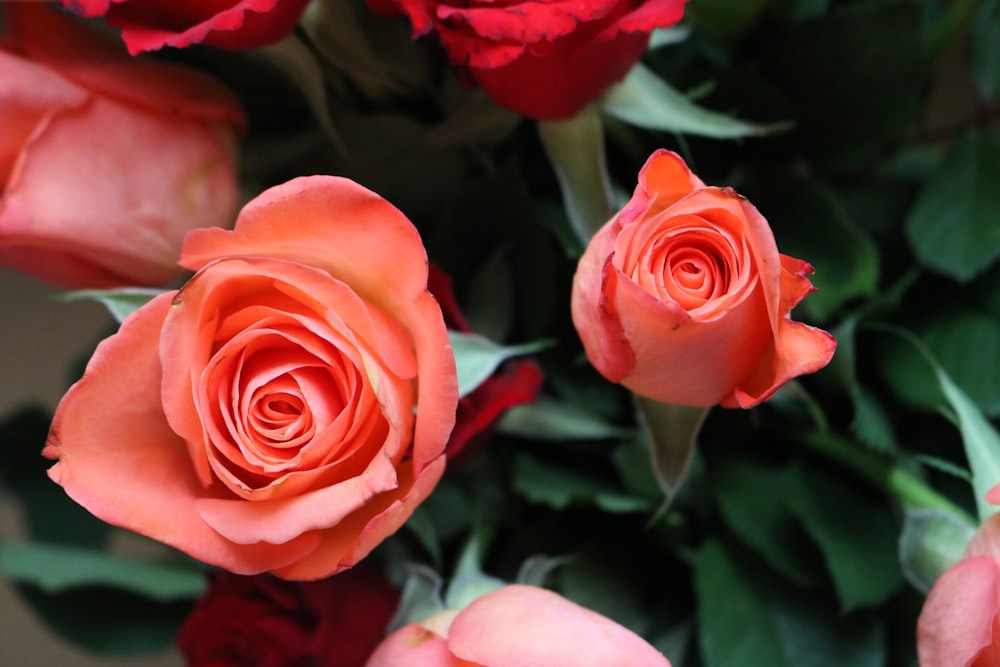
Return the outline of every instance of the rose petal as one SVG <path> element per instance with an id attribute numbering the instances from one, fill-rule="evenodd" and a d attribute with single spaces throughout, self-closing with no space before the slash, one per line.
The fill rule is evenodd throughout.
<path id="1" fill-rule="evenodd" d="M 397 432 L 408 433 L 413 419 L 409 386 L 417 372 L 417 362 L 400 324 L 362 302 L 354 291 L 324 271 L 286 261 L 251 257 L 219 260 L 195 275 L 178 294 L 177 302 L 165 322 L 161 339 L 161 352 L 164 370 L 163 403 L 172 427 L 192 445 L 192 454 L 205 481 L 211 478 L 209 459 L 203 450 L 205 439 L 212 437 L 204 431 L 210 416 L 204 412 L 209 395 L 195 395 L 194 388 L 202 386 L 201 370 L 209 366 L 213 352 L 209 346 L 215 334 L 206 337 L 205 332 L 224 324 L 217 322 L 202 322 L 199 318 L 206 313 L 224 313 L 240 301 L 234 296 L 244 289 L 256 293 L 255 304 L 262 305 L 264 283 L 283 286 L 274 290 L 274 299 L 286 293 L 332 327 L 326 338 L 334 333 L 346 341 L 341 352 L 354 356 L 357 367 L 363 367 L 387 417 L 393 420 Z M 239 320 L 229 326 L 236 332 L 246 324 Z M 438 328 L 444 328 L 437 313 Z"/>
<path id="2" fill-rule="evenodd" d="M 422 467 L 415 477 L 415 466 L 409 460 L 397 467 L 398 487 L 393 491 L 379 495 L 358 511 L 345 518 L 339 525 L 338 529 L 322 532 L 322 540 L 316 549 L 299 561 L 275 570 L 277 576 L 290 579 L 314 579 L 324 577 L 351 567 L 367 555 L 388 536 L 398 530 L 410 516 L 414 510 L 433 490 L 445 469 L 445 456 L 440 456 Z"/>
<path id="3" fill-rule="evenodd" d="M 396 631 L 380 644 L 365 663 L 365 667 L 475 667 L 451 654 L 445 639 L 439 635 L 413 622 Z"/>
<path id="4" fill-rule="evenodd" d="M 47 68 L 17 55 L 0 50 L 0 100 L 4 100 L 0 108 L 0 125 L 5 129 L 0 135 L 0 193 L 12 179 L 16 162 L 24 144 L 28 142 L 30 136 L 44 126 L 57 110 L 80 106 L 90 97 L 86 91 Z"/>
<path id="5" fill-rule="evenodd" d="M 10 34 L 21 42 L 32 59 L 46 65 L 87 89 L 134 106 L 138 105 L 158 114 L 170 112 L 192 120 L 241 127 L 245 126 L 246 120 L 238 101 L 220 82 L 201 72 L 164 62 L 129 58 L 118 44 L 84 28 L 40 3 L 15 3 L 7 5 L 6 23 Z M 97 132 L 104 138 L 114 132 Z"/>
<path id="6" fill-rule="evenodd" d="M 83 16 L 105 16 L 110 24 L 123 28 L 122 35 L 132 55 L 169 46 L 180 48 L 199 43 L 204 43 L 221 48 L 242 49 L 260 46 L 276 41 L 292 31 L 308 0 L 172 0 L 161 2 L 140 2 L 129 0 L 62 0 Z"/>
<path id="7" fill-rule="evenodd" d="M 530 586 L 509 585 L 476 599 L 454 619 L 449 630 L 448 643 L 452 653 L 464 660 L 486 667 L 546 667 L 560 665 L 579 667 L 669 667 L 670 663 L 665 657 L 636 634 L 603 616 L 580 606 L 550 591 Z"/>
<path id="8" fill-rule="evenodd" d="M 426 289 L 428 274 L 426 253 L 415 228 L 400 211 L 374 193 L 348 179 L 328 176 L 301 177 L 267 191 L 244 207 L 232 232 L 216 229 L 195 230 L 186 237 L 180 264 L 195 271 L 220 256 L 264 256 L 300 262 L 321 268 L 349 285 L 363 298 L 404 324 L 410 330 L 420 372 L 413 454 L 419 465 L 435 459 L 442 451 L 454 423 L 454 406 L 457 400 L 457 376 L 439 306 Z M 336 224 L 330 224 L 330 211 L 337 211 Z M 286 232 L 291 226 L 296 230 L 293 236 Z"/>
<path id="9" fill-rule="evenodd" d="M 706 187 L 699 177 L 693 174 L 680 156 L 664 149 L 658 149 L 647 160 L 639 172 L 638 183 L 632 198 L 620 214 L 624 220 L 630 221 L 640 214 L 646 218 L 652 217 L 694 191 Z"/>
<path id="10" fill-rule="evenodd" d="M 376 456 L 366 471 L 359 475 L 325 487 L 278 500 L 256 500 L 207 498 L 196 502 L 196 509 L 204 520 L 224 537 L 240 544 L 252 544 L 260 541 L 275 544 L 283 544 L 308 531 L 327 529 L 338 525 L 349 515 L 370 503 L 377 495 L 395 490 L 397 486 L 397 475 L 392 462 L 383 456 Z"/>
<path id="11" fill-rule="evenodd" d="M 994 633 L 1000 611 L 1000 568 L 995 561 L 986 557 L 974 557 L 959 562 L 944 573 L 935 584 L 925 602 L 917 627 L 918 653 L 921 667 L 988 667 L 991 663 L 977 661 L 984 650 L 1000 640 Z"/>
<path id="12" fill-rule="evenodd" d="M 0 221 L 6 243 L 67 253 L 94 265 L 96 271 L 113 274 L 117 284 L 161 284 L 179 276 L 183 271 L 176 263 L 177 248 L 190 226 L 225 224 L 239 197 L 226 149 L 210 129 L 198 122 L 157 114 L 146 114 L 99 96 L 83 106 L 64 110 L 53 116 L 45 130 L 24 147 L 17 173 L 8 185 Z M 157 146 L 170 145 L 151 164 L 148 153 L 135 150 L 135 146 Z M 81 228 L 101 229 L 99 234 L 80 234 Z M 107 178 L 108 173 L 128 173 L 128 178 Z"/>
<path id="13" fill-rule="evenodd" d="M 183 441 L 168 426 L 159 401 L 160 366 L 157 346 L 159 331 L 169 310 L 173 293 L 162 294 L 131 315 L 116 333 L 97 348 L 82 379 L 72 387 L 58 407 L 44 455 L 58 460 L 48 473 L 75 500 L 104 521 L 151 537 L 184 551 L 197 559 L 240 573 L 255 573 L 297 561 L 316 547 L 320 536 L 309 532 L 279 546 L 267 544 L 236 545 L 220 535 L 199 518 L 195 507 L 200 498 L 213 497 L 213 490 L 204 488 L 192 467 Z"/>

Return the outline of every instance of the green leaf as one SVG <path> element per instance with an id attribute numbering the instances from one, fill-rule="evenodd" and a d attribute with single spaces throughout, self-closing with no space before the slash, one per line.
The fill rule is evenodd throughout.
<path id="1" fill-rule="evenodd" d="M 891 333 L 908 342 L 918 354 L 913 357 L 924 362 L 911 364 L 913 368 L 926 372 L 929 367 L 937 383 L 937 387 L 953 414 L 942 405 L 940 409 L 945 416 L 954 419 L 961 434 L 966 455 L 972 474 L 972 485 L 980 523 L 997 512 L 997 508 L 986 501 L 985 496 L 1000 480 L 1000 435 L 965 392 L 960 389 L 917 336 L 906 330 L 887 326 L 878 326 L 878 330 Z"/>
<path id="2" fill-rule="evenodd" d="M 950 378 L 942 369 L 937 368 L 936 373 L 942 389 L 957 417 L 958 425 L 972 473 L 972 479 L 979 519 L 984 521 L 999 509 L 986 501 L 985 497 L 990 490 L 1000 482 L 1000 436 L 971 400 Z"/>
<path id="3" fill-rule="evenodd" d="M 816 549 L 807 536 L 791 507 L 787 494 L 774 493 L 774 489 L 785 489 L 792 479 L 787 469 L 778 470 L 745 463 L 733 463 L 714 474 L 712 487 L 722 516 L 733 533 L 781 576 L 802 587 L 813 587 L 823 579 L 823 572 L 817 566 Z"/>
<path id="4" fill-rule="evenodd" d="M 59 300 L 69 302 L 88 299 L 98 301 L 106 307 L 119 323 L 123 322 L 131 313 L 137 310 L 154 298 L 168 290 L 135 287 L 133 288 L 121 288 L 102 290 L 80 290 L 64 293 L 55 298 Z"/>
<path id="5" fill-rule="evenodd" d="M 520 454 L 514 461 L 512 468 L 513 488 L 531 502 L 544 505 L 560 511 L 578 503 L 591 503 L 610 513 L 648 511 L 653 505 L 648 499 L 629 495 L 618 490 L 611 484 L 594 476 L 568 468 L 548 465 L 527 454 Z"/>
<path id="6" fill-rule="evenodd" d="M 955 314 L 937 321 L 920 335 L 942 367 L 960 388 L 988 415 L 1000 417 L 1000 373 L 984 372 L 984 369 L 1000 369 L 1000 320 L 977 313 L 970 312 Z"/>
<path id="7" fill-rule="evenodd" d="M 791 123 L 757 124 L 737 119 L 726 114 L 708 110 L 696 105 L 640 63 L 634 66 L 624 81 L 611 87 L 600 102 L 602 111 L 615 118 L 639 127 L 676 133 L 697 135 L 719 139 L 758 136 L 789 129 Z"/>
<path id="8" fill-rule="evenodd" d="M 15 496 L 22 508 L 28 535 L 35 540 L 97 548 L 104 544 L 111 527 L 97 518 L 69 497 L 64 490 L 49 479 L 45 471 L 53 464 L 39 454 L 47 436 L 52 418 L 49 411 L 38 408 L 25 408 L 10 416 L 0 424 L 0 442 L 5 450 L 0 460 L 0 479 Z"/>
<path id="9" fill-rule="evenodd" d="M 536 555 L 525 560 L 522 564 L 515 579 L 515 583 L 540 587 L 546 587 L 552 574 L 557 570 L 573 560 L 574 556 L 567 556 L 553 557 L 541 555 Z"/>
<path id="10" fill-rule="evenodd" d="M 326 62 L 349 74 L 351 80 L 369 92 L 399 94 L 405 91 L 404 81 L 407 76 L 405 68 L 392 67 L 391 61 L 380 55 L 370 40 L 373 33 L 365 29 L 364 16 L 356 3 L 333 0 L 320 0 L 309 3 L 299 23 Z"/>
<path id="11" fill-rule="evenodd" d="M 785 488 L 790 497 L 790 508 L 801 520 L 803 529 L 813 538 L 822 553 L 845 613 L 860 608 L 881 604 L 898 589 L 902 581 L 895 536 L 898 530 L 887 508 L 857 493 L 844 493 L 843 484 L 825 474 L 802 468 L 792 468 L 797 471 Z"/>
<path id="12" fill-rule="evenodd" d="M 191 609 L 191 600 L 187 599 L 168 602 L 160 602 L 116 588 L 89 586 L 69 589 L 55 594 L 45 592 L 30 584 L 20 584 L 16 587 L 50 632 L 80 647 L 89 653 L 122 659 L 165 650 L 176 642 L 177 633 Z"/>
<path id="13" fill-rule="evenodd" d="M 327 101 L 324 74 L 314 54 L 302 40 L 292 35 L 276 43 L 245 52 L 260 59 L 282 72 L 296 87 L 302 94 L 315 119 L 335 147 L 343 154 L 348 152 L 345 144 L 331 118 Z"/>
<path id="14" fill-rule="evenodd" d="M 427 566 L 410 566 L 402 591 L 399 605 L 393 619 L 389 622 L 388 633 L 408 624 L 421 621 L 434 615 L 446 609 L 442 596 L 443 582 L 441 578 L 435 571 Z"/>
<path id="15" fill-rule="evenodd" d="M 734 555 L 720 542 L 713 540 L 704 545 L 699 553 L 695 564 L 694 585 L 698 601 L 699 637 L 706 667 L 778 667 L 788 664 L 784 657 L 782 636 L 773 615 L 769 614 L 764 600 L 753 584 L 745 560 Z"/>
<path id="16" fill-rule="evenodd" d="M 1000 225 L 996 223 L 1000 205 L 1000 133 L 974 130 L 965 134 L 949 151 L 939 169 L 921 191 L 906 221 L 907 236 L 918 258 L 924 265 L 961 281 L 967 281 L 986 269 L 1000 254 Z"/>
<path id="17" fill-rule="evenodd" d="M 1000 93 L 1000 49 L 996 48 L 1000 41 L 1000 0 L 987 0 L 982 2 L 975 20 L 972 26 L 970 46 L 970 70 L 980 92 L 985 98 L 996 98 Z"/>
<path id="18" fill-rule="evenodd" d="M 714 37 L 726 43 L 731 43 L 750 29 L 758 19 L 760 15 L 769 5 L 773 4 L 773 0 L 745 0 L 735 3 L 730 0 L 699 0 L 690 6 L 689 12 L 699 29 L 704 30 Z"/>
<path id="19" fill-rule="evenodd" d="M 880 269 L 879 254 L 874 242 L 852 217 L 828 183 L 792 172 L 785 166 L 748 164 L 746 168 L 746 186 L 740 185 L 741 192 L 748 197 L 771 223 L 778 246 L 784 254 L 804 259 L 814 266 L 816 273 L 809 278 L 818 290 L 804 300 L 796 312 L 805 311 L 807 318 L 821 321 L 829 318 L 840 308 L 852 300 L 876 295 Z"/>
<path id="20" fill-rule="evenodd" d="M 909 507 L 905 509 L 904 525 L 899 544 L 899 558 L 906 580 L 925 596 L 942 573 L 961 559 L 965 549 L 977 529 L 962 517 L 941 509 L 921 509 Z"/>
<path id="21" fill-rule="evenodd" d="M 464 294 L 463 313 L 472 330 L 492 340 L 505 340 L 509 334 L 512 327 L 513 305 L 515 300 L 513 268 L 508 256 L 510 247 L 501 247 L 488 257 L 481 267 L 472 277 Z"/>
<path id="22" fill-rule="evenodd" d="M 486 574 L 482 571 L 480 548 L 482 541 L 475 533 L 467 542 L 459 558 L 455 572 L 448 586 L 444 601 L 445 606 L 450 609 L 462 609 L 481 596 L 502 588 L 507 583 L 503 580 Z"/>
<path id="23" fill-rule="evenodd" d="M 539 121 L 537 125 L 542 144 L 557 178 L 566 214 L 580 242 L 585 246 L 596 232 L 613 216 L 617 208 L 614 201 L 605 155 L 603 131 L 600 115 L 592 107 L 587 106 L 570 119 L 557 121 Z"/>
<path id="24" fill-rule="evenodd" d="M 705 667 L 883 667 L 885 663 L 884 629 L 876 617 L 865 614 L 842 616 L 827 607 L 814 595 L 806 595 L 784 586 L 758 565 L 721 541 L 711 540 L 702 547 L 695 562 L 694 584 L 698 602 L 699 637 Z"/>
<path id="25" fill-rule="evenodd" d="M 517 437 L 545 440 L 593 440 L 626 438 L 632 435 L 632 431 L 609 423 L 578 406 L 543 396 L 531 404 L 517 406 L 507 411 L 501 419 L 499 427 L 500 432 Z"/>
<path id="26" fill-rule="evenodd" d="M 691 27 L 686 25 L 675 25 L 670 27 L 655 29 L 650 35 L 649 45 L 646 50 L 652 50 L 671 45 L 682 43 L 687 40 L 691 33 Z"/>
<path id="27" fill-rule="evenodd" d="M 417 539 L 426 550 L 435 565 L 440 566 L 442 562 L 442 555 L 439 537 L 429 510 L 422 503 L 414 511 L 404 525 Z"/>
<path id="28" fill-rule="evenodd" d="M 566 564 L 559 572 L 559 590 L 564 596 L 582 606 L 609 618 L 641 635 L 646 633 L 650 624 L 650 615 L 643 605 L 641 590 L 634 585 L 635 581 L 630 572 L 614 559 L 605 560 L 597 557 L 581 557 Z"/>
<path id="29" fill-rule="evenodd" d="M 641 424 L 649 444 L 650 463 L 659 486 L 665 498 L 665 506 L 669 504 L 679 490 L 687 476 L 695 449 L 698 434 L 711 408 L 691 407 L 662 403 L 636 395 L 635 402 Z"/>
<path id="30" fill-rule="evenodd" d="M 466 396 L 491 376 L 502 362 L 512 357 L 536 353 L 552 346 L 554 342 L 550 340 L 535 341 L 518 345 L 508 346 L 499 345 L 480 335 L 449 331 L 449 337 L 457 365 L 459 397 Z"/>
<path id="31" fill-rule="evenodd" d="M 12 581 L 34 585 L 51 594 L 86 586 L 106 586 L 117 588 L 162 602 L 167 602 L 195 597 L 205 589 L 205 577 L 201 570 L 179 565 L 136 559 L 83 548 L 35 542 L 30 543 L 2 542 L 0 546 L 0 568 Z"/>

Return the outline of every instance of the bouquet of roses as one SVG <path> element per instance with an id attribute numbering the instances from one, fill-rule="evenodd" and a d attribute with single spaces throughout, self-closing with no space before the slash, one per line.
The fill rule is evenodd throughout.
<path id="1" fill-rule="evenodd" d="M 999 1 L 629 0 L 216 0 L 9 0 L 0 28 L 0 264 L 60 287 L 62 300 L 100 302 L 117 321 L 70 378 L 58 406 L 29 405 L 2 418 L 0 476 L 26 527 L 0 539 L 0 568 L 50 630 L 87 651 L 118 657 L 163 651 L 190 666 L 480 667 L 1000 666 L 1000 412 L 1000 133 Z"/>

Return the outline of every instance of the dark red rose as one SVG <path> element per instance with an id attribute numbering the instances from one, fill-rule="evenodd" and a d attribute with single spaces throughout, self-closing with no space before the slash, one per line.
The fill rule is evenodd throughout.
<path id="1" fill-rule="evenodd" d="M 257 47 L 277 41 L 291 33 L 309 0 L 60 0 L 61 4 L 77 14 L 87 17 L 104 16 L 109 23 L 122 29 L 122 37 L 132 54 L 160 49 L 165 46 L 184 47 L 201 43 L 225 49 L 243 49 Z"/>
<path id="2" fill-rule="evenodd" d="M 282 580 L 268 575 L 242 576 L 224 572 L 214 573 L 209 587 L 186 620 L 178 636 L 178 647 L 190 667 L 362 667 L 374 649 L 384 637 L 399 600 L 399 593 L 386 582 L 377 568 L 364 564 L 326 579 L 305 582 Z"/>
<path id="3" fill-rule="evenodd" d="M 435 30 L 454 64 L 470 74 L 498 104 L 535 119 L 566 119 L 604 92 L 608 86 L 622 79 L 645 51 L 651 30 L 673 25 L 682 18 L 685 0 L 468 0 L 368 0 L 373 10 L 381 14 L 402 13 L 410 19 L 415 37 Z"/>
<path id="4" fill-rule="evenodd" d="M 446 454 L 450 462 L 454 462 L 460 453 L 467 457 L 492 436 L 497 421 L 506 410 L 518 405 L 532 402 L 536 399 L 544 379 L 541 369 L 536 363 L 528 359 L 516 359 L 505 362 L 494 374 L 468 395 L 459 399 L 456 415 L 456 423 L 446 448 Z M 451 278 L 436 265 L 430 264 L 428 289 L 439 302 L 447 329 L 464 333 L 472 333 L 472 328 L 466 320 L 454 296 Z"/>

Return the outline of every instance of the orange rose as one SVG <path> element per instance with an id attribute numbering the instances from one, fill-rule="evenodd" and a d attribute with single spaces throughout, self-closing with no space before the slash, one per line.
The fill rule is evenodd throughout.
<path id="1" fill-rule="evenodd" d="M 181 265 L 198 272 L 179 290 L 162 294 L 135 312 L 96 351 L 82 379 L 70 389 L 57 409 L 45 455 L 59 460 L 49 474 L 75 500 L 103 520 L 163 541 L 201 560 L 244 575 L 268 571 L 289 579 L 317 579 L 352 566 L 404 522 L 437 483 L 445 466 L 443 452 L 454 421 L 457 398 L 456 370 L 440 308 L 427 289 L 427 258 L 416 229 L 397 209 L 370 191 L 347 179 L 318 176 L 299 178 L 265 192 L 243 208 L 234 230 L 196 229 L 184 241 Z"/>
<path id="2" fill-rule="evenodd" d="M 365 667 L 543 667 L 670 667 L 669 661 L 658 651 L 637 635 L 607 618 L 574 603 L 548 590 L 524 585 L 508 585 L 478 598 L 461 611 L 446 611 L 421 622 L 404 626 L 388 637 L 376 650 Z"/>
<path id="3" fill-rule="evenodd" d="M 639 182 L 630 202 L 593 237 L 579 263 L 572 291 L 572 318 L 592 365 L 609 380 L 660 402 L 694 406 L 750 407 L 764 400 L 791 378 L 818 370 L 830 361 L 837 343 L 828 333 L 791 320 L 788 312 L 815 288 L 805 276 L 813 271 L 808 263 L 779 254 L 768 223 L 747 200 L 729 188 L 707 187 L 676 154 L 660 149 L 649 158 L 639 174 Z"/>
<path id="4" fill-rule="evenodd" d="M 0 263 L 68 287 L 105 287 L 136 284 L 160 285 L 184 275 L 177 261 L 184 235 L 192 228 L 231 225 L 239 204 L 232 145 L 245 120 L 238 102 L 221 84 L 200 72 L 169 64 L 131 58 L 116 42 L 105 40 L 42 4 L 13 3 L 6 6 L 7 39 L 0 41 L 0 228 Z"/>

